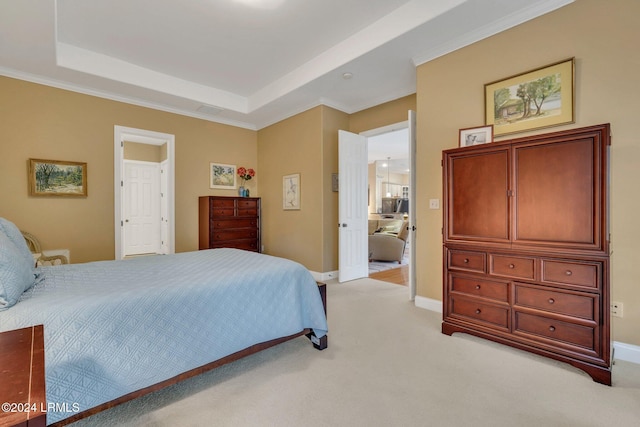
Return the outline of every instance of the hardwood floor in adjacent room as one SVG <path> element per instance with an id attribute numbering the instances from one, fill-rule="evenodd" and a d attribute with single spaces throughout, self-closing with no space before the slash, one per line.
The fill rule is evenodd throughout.
<path id="1" fill-rule="evenodd" d="M 409 280 L 409 265 L 402 265 L 397 268 L 392 269 L 370 274 L 369 278 L 373 279 L 387 282 L 401 285 L 408 286 Z"/>

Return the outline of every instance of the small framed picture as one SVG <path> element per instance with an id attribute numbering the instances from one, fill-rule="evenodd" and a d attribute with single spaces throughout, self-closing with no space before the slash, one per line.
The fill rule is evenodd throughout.
<path id="1" fill-rule="evenodd" d="M 283 177 L 283 210 L 300 210 L 300 174 L 295 174 L 287 175 Z"/>
<path id="2" fill-rule="evenodd" d="M 29 174 L 28 178 L 29 186 L 29 195 L 34 196 L 80 197 L 87 197 L 88 193 L 87 188 L 87 163 L 81 162 L 51 160 L 35 159 L 29 159 Z"/>
<path id="3" fill-rule="evenodd" d="M 214 189 L 236 189 L 236 165 L 223 164 L 215 163 L 210 163 L 210 188 Z"/>
<path id="4" fill-rule="evenodd" d="M 488 125 L 486 126 L 460 129 L 459 134 L 459 146 L 462 147 L 485 144 L 493 141 L 493 125 Z"/>

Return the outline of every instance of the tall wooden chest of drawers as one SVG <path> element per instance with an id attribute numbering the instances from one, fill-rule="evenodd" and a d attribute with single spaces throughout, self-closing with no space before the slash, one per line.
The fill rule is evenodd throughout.
<path id="1" fill-rule="evenodd" d="M 597 382 L 611 385 L 611 369 L 608 205 L 609 125 L 600 125 L 470 147 L 446 150 L 443 154 L 444 210 L 443 242 L 444 246 L 443 333 L 464 332 L 566 362 L 587 372 Z"/>
<path id="2" fill-rule="evenodd" d="M 199 200 L 199 250 L 226 247 L 261 252 L 260 229 L 260 198 L 243 197 L 201 196 Z"/>

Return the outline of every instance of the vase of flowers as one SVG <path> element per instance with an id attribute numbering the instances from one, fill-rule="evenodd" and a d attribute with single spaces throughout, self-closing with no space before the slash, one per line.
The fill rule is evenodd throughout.
<path id="1" fill-rule="evenodd" d="M 241 180 L 241 184 L 238 190 L 239 196 L 244 197 L 249 197 L 249 190 L 245 188 L 245 183 L 253 177 L 255 176 L 255 171 L 251 168 L 239 167 L 237 173 Z"/>

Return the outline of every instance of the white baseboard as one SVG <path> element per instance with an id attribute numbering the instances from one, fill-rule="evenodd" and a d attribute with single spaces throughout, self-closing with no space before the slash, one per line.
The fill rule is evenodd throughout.
<path id="1" fill-rule="evenodd" d="M 421 308 L 440 313 L 442 313 L 442 301 L 432 299 L 420 296 L 415 296 L 415 306 Z"/>
<path id="2" fill-rule="evenodd" d="M 321 281 L 321 282 L 330 280 L 335 279 L 337 279 L 338 275 L 338 271 L 333 271 L 321 273 L 313 271 L 310 271 L 312 275 L 316 281 Z"/>
<path id="3" fill-rule="evenodd" d="M 613 356 L 614 360 L 627 361 L 633 363 L 640 364 L 640 346 L 614 341 L 613 346 L 614 351 Z M 415 296 L 415 307 L 421 308 L 440 313 L 442 313 L 442 303 L 441 301 L 419 296 Z"/>
<path id="4" fill-rule="evenodd" d="M 613 355 L 614 361 L 617 360 L 627 361 L 633 363 L 640 364 L 640 346 L 625 343 L 614 341 L 613 344 L 614 351 Z"/>

